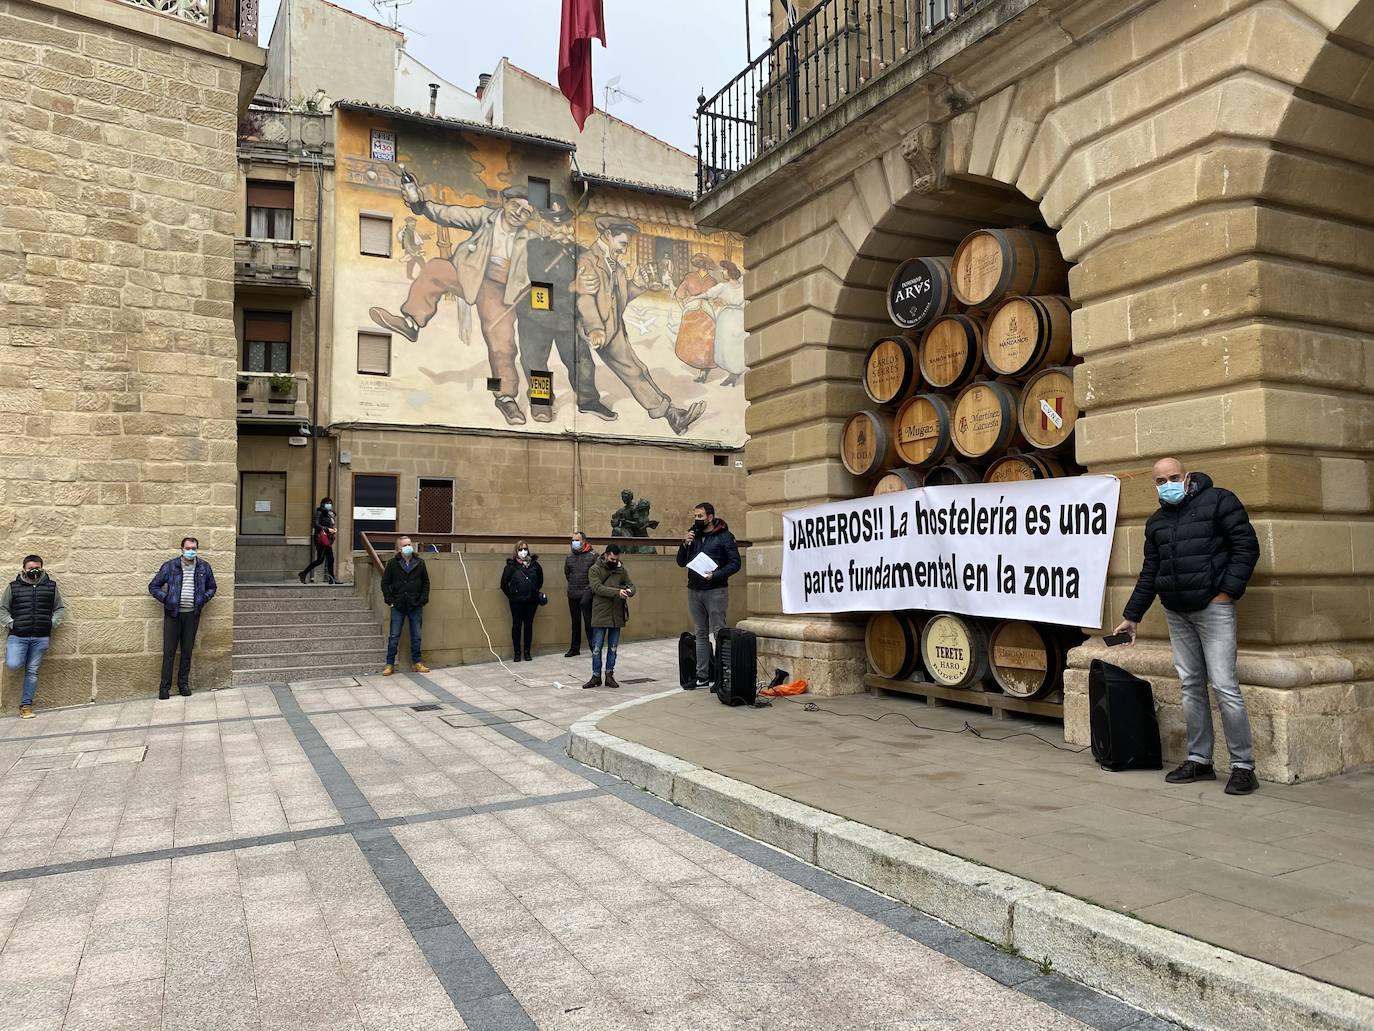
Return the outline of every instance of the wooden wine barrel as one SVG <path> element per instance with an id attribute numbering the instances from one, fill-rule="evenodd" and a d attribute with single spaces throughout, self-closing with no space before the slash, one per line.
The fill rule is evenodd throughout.
<path id="1" fill-rule="evenodd" d="M 1043 370 L 1027 381 L 1022 393 L 1018 419 L 1022 433 L 1028 442 L 1035 448 L 1048 451 L 1072 453 L 1074 429 L 1078 415 L 1077 405 L 1074 397 L 1073 372 L 1071 368 L 1057 367 Z"/>
<path id="2" fill-rule="evenodd" d="M 1066 471 L 1060 463 L 1050 456 L 1031 453 L 1012 452 L 994 461 L 984 473 L 983 482 L 990 483 L 1043 479 L 1064 476 Z"/>
<path id="3" fill-rule="evenodd" d="M 1029 376 L 1047 367 L 1060 365 L 1069 358 L 1071 351 L 1071 307 L 1064 298 L 1056 296 L 1006 298 L 989 316 L 984 329 L 984 358 L 989 368 L 998 375 L 1016 377 Z"/>
<path id="4" fill-rule="evenodd" d="M 977 459 L 995 456 L 1022 442 L 1019 423 L 1020 388 L 1013 384 L 997 381 L 982 381 L 968 386 L 955 398 L 953 440 L 956 451 L 967 457 Z"/>
<path id="5" fill-rule="evenodd" d="M 893 427 L 898 455 L 907 465 L 924 466 L 943 461 L 952 451 L 952 398 L 934 394 L 919 394 L 904 402 L 895 415 Z"/>
<path id="6" fill-rule="evenodd" d="M 1060 294 L 1067 291 L 1067 267 L 1060 254 L 1056 240 L 1051 235 L 1022 229 L 986 229 L 976 231 L 964 239 L 956 250 L 952 263 L 954 292 L 957 299 L 969 308 L 987 307 L 1010 295 Z"/>
<path id="7" fill-rule="evenodd" d="M 841 459 L 847 470 L 857 476 L 875 477 L 899 463 L 889 417 L 881 412 L 865 410 L 852 415 L 843 427 L 841 443 Z"/>
<path id="8" fill-rule="evenodd" d="M 990 667 L 993 678 L 1006 694 L 1023 698 L 1033 698 L 1049 693 L 1061 685 L 1068 650 L 1064 635 L 1055 628 L 1017 620 L 999 622 L 993 629 L 989 638 Z"/>
<path id="9" fill-rule="evenodd" d="M 891 679 L 908 679 L 922 670 L 921 655 L 921 633 L 925 618 L 909 612 L 878 612 L 871 617 L 866 628 L 865 643 L 869 667 L 876 674 Z"/>
<path id="10" fill-rule="evenodd" d="M 932 389 L 955 391 L 972 382 L 982 367 L 984 327 L 982 322 L 974 316 L 961 314 L 938 318 L 925 332 L 921 341 L 919 355 L 921 375 Z"/>
<path id="11" fill-rule="evenodd" d="M 949 687 L 964 688 L 975 686 L 986 677 L 988 670 L 988 644 L 986 630 L 983 624 L 969 617 L 944 613 L 929 617 L 922 631 L 921 644 L 922 663 L 927 677 L 933 683 Z"/>
<path id="12" fill-rule="evenodd" d="M 981 482 L 981 473 L 977 468 L 967 463 L 959 462 L 946 462 L 930 469 L 924 474 L 923 485 L 927 487 L 966 484 L 975 484 Z"/>
<path id="13" fill-rule="evenodd" d="M 865 358 L 863 384 L 868 397 L 877 405 L 895 405 L 920 392 L 923 387 L 919 365 L 917 343 L 901 336 L 879 338 L 870 348 Z"/>
<path id="14" fill-rule="evenodd" d="M 889 471 L 881 476 L 876 482 L 872 492 L 874 496 L 919 488 L 922 484 L 920 475 L 908 468 L 898 468 Z"/>
<path id="15" fill-rule="evenodd" d="M 952 259 L 948 257 L 921 257 L 905 261 L 899 266 L 889 282 L 887 307 L 890 318 L 897 325 L 905 329 L 922 329 L 941 315 L 962 310 L 952 290 Z"/>

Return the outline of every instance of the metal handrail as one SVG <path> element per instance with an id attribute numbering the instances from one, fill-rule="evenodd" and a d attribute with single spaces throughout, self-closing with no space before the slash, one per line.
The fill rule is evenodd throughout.
<path id="1" fill-rule="evenodd" d="M 924 48 L 932 37 L 989 0 L 823 0 L 770 43 L 769 47 L 709 99 L 703 94 L 697 98 L 697 194 L 700 198 L 796 133 L 800 129 L 883 75 L 908 55 Z"/>
<path id="2" fill-rule="evenodd" d="M 388 531 L 360 531 L 364 549 L 375 569 L 380 572 L 386 567 L 371 540 L 373 536 L 392 542 L 403 536 L 408 537 L 418 545 L 426 542 L 434 544 L 511 544 L 517 540 L 523 540 L 530 544 L 560 544 L 568 541 L 568 535 L 475 534 L 469 533 L 431 533 Z M 612 537 L 608 535 L 605 540 L 612 541 L 625 547 L 633 546 L 676 547 L 683 543 L 683 537 Z M 736 544 L 740 549 L 748 548 L 752 541 L 736 538 Z"/>

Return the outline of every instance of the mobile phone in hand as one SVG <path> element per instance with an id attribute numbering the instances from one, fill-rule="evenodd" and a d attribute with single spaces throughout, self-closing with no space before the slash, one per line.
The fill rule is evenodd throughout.
<path id="1" fill-rule="evenodd" d="M 1133 638 L 1130 633 L 1120 633 L 1118 634 L 1104 635 L 1103 640 L 1105 645 L 1111 647 L 1128 644 L 1132 642 Z"/>

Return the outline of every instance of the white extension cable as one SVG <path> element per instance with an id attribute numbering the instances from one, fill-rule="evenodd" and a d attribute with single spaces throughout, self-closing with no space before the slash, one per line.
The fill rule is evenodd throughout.
<path id="1" fill-rule="evenodd" d="M 473 591 L 462 551 L 455 551 L 460 561 L 469 595 L 469 600 L 486 640 L 487 646 L 492 655 L 505 671 L 517 682 L 525 686 L 534 687 L 552 687 L 558 689 L 564 689 L 565 685 L 558 681 L 534 681 L 515 673 L 501 658 L 495 649 L 483 620 L 473 598 Z"/>

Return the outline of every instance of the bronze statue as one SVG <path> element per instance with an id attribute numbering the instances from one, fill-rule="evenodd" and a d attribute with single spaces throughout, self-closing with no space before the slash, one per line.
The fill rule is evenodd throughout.
<path id="1" fill-rule="evenodd" d="M 633 492 L 627 489 L 621 492 L 622 507 L 612 514 L 610 521 L 612 536 L 621 538 L 648 537 L 649 531 L 658 528 L 659 522 L 649 517 L 651 503 L 646 499 L 636 501 Z M 652 547 L 626 548 L 626 553 L 655 553 Z"/>

